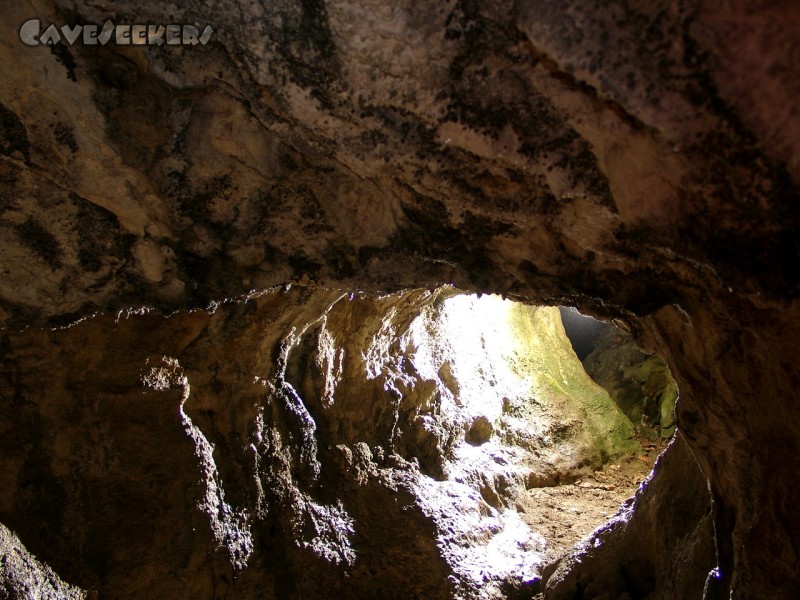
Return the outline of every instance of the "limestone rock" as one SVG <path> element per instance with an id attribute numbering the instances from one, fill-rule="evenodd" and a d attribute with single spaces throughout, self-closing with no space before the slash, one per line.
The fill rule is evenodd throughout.
<path id="1" fill-rule="evenodd" d="M 800 5 L 793 1 L 661 1 L 403 2 L 392 6 L 366 1 L 166 2 L 37 0 L 5 4 L 0 30 L 0 309 L 5 387 L 3 412 L 23 422 L 3 434 L 3 443 L 27 453 L 23 462 L 4 452 L 3 477 L 17 483 L 0 489 L 4 516 L 16 502 L 41 515 L 34 524 L 5 520 L 21 538 L 51 534 L 60 564 L 89 583 L 101 570 L 87 568 L 70 539 L 98 562 L 126 566 L 129 578 L 108 584 L 147 592 L 141 557 L 126 549 L 107 555 L 93 550 L 110 535 L 148 541 L 155 532 L 101 508 L 122 490 L 142 502 L 142 514 L 164 519 L 156 576 L 181 565 L 199 574 L 176 588 L 233 585 L 229 558 L 244 561 L 251 545 L 244 526 L 254 516 L 223 508 L 246 505 L 235 484 L 203 501 L 221 511 L 214 525 L 188 509 L 201 485 L 180 486 L 162 468 L 192 469 L 208 450 L 199 437 L 189 444 L 178 406 L 187 390 L 181 379 L 196 359 L 162 351 L 160 335 L 173 347 L 224 347 L 224 328 L 201 334 L 203 315 L 186 313 L 167 327 L 149 316 L 127 335 L 153 355 L 103 348 L 112 325 L 65 331 L 77 341 L 59 355 L 49 330 L 101 312 L 105 323 L 128 311 L 206 308 L 257 291 L 302 281 L 321 292 L 432 290 L 443 283 L 536 303 L 573 305 L 630 329 L 642 349 L 662 354 L 681 391 L 674 418 L 713 495 L 718 567 L 708 597 L 800 597 L 796 560 L 800 458 L 798 403 L 800 316 L 798 230 Z M 289 528 L 252 535 L 304 541 L 288 555 L 267 549 L 267 559 L 280 566 L 304 553 L 347 562 L 333 531 L 315 528 L 322 513 L 337 519 L 339 495 L 309 500 L 288 482 L 314 482 L 318 465 L 301 450 L 312 436 L 295 397 L 278 385 L 275 419 L 293 418 L 293 428 L 258 444 L 282 449 L 258 470 L 276 486 L 262 491 L 281 498 Z M 195 47 L 23 46 L 17 28 L 33 16 L 49 22 L 211 23 L 216 31 L 209 45 Z M 231 396 L 205 363 L 186 413 L 210 443 L 244 426 L 232 416 L 248 414 L 264 386 Z M 103 448 L 112 416 L 139 431 L 91 460 L 69 445 L 88 427 Z M 87 529 L 61 531 L 58 524 L 74 505 L 41 501 L 69 493 L 100 515 Z M 192 524 L 223 544 L 196 564 L 186 553 Z M 258 581 L 259 589 L 327 582 L 325 569 Z M 141 392 L 137 377 L 147 357 L 172 387 Z M 374 559 L 373 579 L 414 578 L 394 560 Z M 205 470 L 204 481 L 244 481 L 250 472 L 231 459 L 221 473 Z M 411 533 L 391 530 L 374 538 L 374 545 L 433 527 L 430 515 L 418 515 Z M 131 471 L 123 488 L 71 475 Z M 447 571 L 431 549 L 414 548 L 412 555 L 433 574 Z M 436 456 L 439 431 L 403 440 Z M 260 354 L 257 375 L 266 378 L 283 355 Z M 230 350 L 272 348 L 257 332 Z M 348 447 L 363 479 L 373 469 L 364 452 Z M 159 426 L 176 434 L 165 448 L 148 442 Z M 152 488 L 132 485 L 142 469 L 158 475 Z M 36 387 L 47 375 L 61 379 L 52 394 Z M 676 557 L 646 552 L 655 569 Z M 254 321 L 248 304 L 229 318 Z M 82 395 L 80 372 L 99 392 Z M 271 319 L 307 321 L 276 309 Z M 393 493 L 408 499 L 408 481 L 401 480 Z M 27 327 L 23 348 L 8 340 Z M 215 406 L 229 418 L 211 418 Z"/>
<path id="2" fill-rule="evenodd" d="M 562 560 L 548 577 L 544 597 L 552 600 L 574 598 L 582 594 L 586 597 L 618 597 L 627 594 L 633 597 L 672 598 L 702 597 L 708 573 L 714 566 L 713 529 L 710 506 L 704 493 L 705 480 L 695 464 L 683 439 L 678 435 L 656 465 L 654 476 L 643 484 L 636 496 L 611 519 L 610 523 L 599 529 L 583 543 L 575 554 Z M 675 505 L 682 506 L 679 513 L 674 510 Z"/>
<path id="3" fill-rule="evenodd" d="M 677 385 L 671 375 L 667 366 L 661 358 L 655 355 L 649 356 L 637 349 L 630 337 L 617 330 L 611 329 L 603 333 L 597 341 L 594 349 L 583 361 L 584 367 L 593 380 L 606 389 L 617 404 L 643 435 L 651 436 L 656 434 L 669 438 L 675 431 L 674 407 L 678 396 Z"/>
<path id="4" fill-rule="evenodd" d="M 42 565 L 21 543 L 15 534 L 7 529 L 4 525 L 0 524 L 0 595 L 4 598 L 13 598 L 34 597 L 46 600 L 82 600 L 87 597 L 83 591 L 66 584 L 46 565 Z"/>
<path id="5" fill-rule="evenodd" d="M 569 347 L 557 309 L 519 305 L 498 298 L 458 295 L 450 288 L 358 297 L 333 290 L 311 290 L 295 286 L 204 311 L 91 318 L 64 330 L 23 332 L 5 337 L 0 450 L 0 517 L 55 571 L 84 590 L 118 598 L 164 597 L 185 592 L 195 597 L 284 598 L 363 597 L 504 598 L 504 588 L 541 580 L 543 540 L 523 525 L 513 503 L 543 473 L 558 480 L 575 479 L 581 470 L 637 451 L 630 423 L 606 394 L 590 380 Z M 475 422 L 485 427 L 476 441 Z"/>

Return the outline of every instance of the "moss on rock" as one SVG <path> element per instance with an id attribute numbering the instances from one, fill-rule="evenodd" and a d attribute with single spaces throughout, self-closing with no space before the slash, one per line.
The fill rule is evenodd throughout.
<path id="1" fill-rule="evenodd" d="M 648 437 L 669 437 L 675 432 L 675 405 L 678 395 L 678 388 L 665 362 L 659 357 L 641 352 L 629 337 L 616 330 L 610 330 L 602 335 L 593 351 L 582 361 L 586 371 L 594 381 L 604 388 L 635 426 L 639 433 Z"/>

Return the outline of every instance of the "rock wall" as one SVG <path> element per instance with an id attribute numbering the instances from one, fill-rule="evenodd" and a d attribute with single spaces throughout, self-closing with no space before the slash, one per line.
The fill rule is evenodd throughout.
<path id="1" fill-rule="evenodd" d="M 667 366 L 660 357 L 643 353 L 636 347 L 631 338 L 618 330 L 611 329 L 605 331 L 598 339 L 594 349 L 582 362 L 587 374 L 606 390 L 642 435 L 649 437 L 657 436 L 671 438 L 675 430 L 675 405 L 678 394 L 677 386 Z"/>
<path id="2" fill-rule="evenodd" d="M 27 332 L 5 337 L 0 450 L 0 517 L 21 536 L 31 551 L 71 582 L 102 597 L 137 598 L 170 596 L 263 598 L 378 597 L 505 598 L 508 589 L 536 589 L 541 583 L 544 540 L 522 524 L 514 503 L 526 489 L 574 479 L 591 468 L 641 449 L 632 438 L 632 426 L 606 393 L 588 378 L 570 347 L 556 309 L 521 306 L 495 297 L 474 298 L 446 289 L 364 297 L 294 287 L 207 312 L 92 318 L 64 330 Z"/>
<path id="3" fill-rule="evenodd" d="M 531 302 L 565 303 L 617 321 L 634 333 L 643 348 L 664 355 L 680 388 L 676 422 L 710 485 L 720 576 L 709 580 L 708 597 L 797 597 L 796 546 L 800 430 L 797 425 L 798 251 L 798 128 L 800 9 L 796 2 L 701 1 L 593 2 L 408 2 L 389 7 L 367 2 L 169 2 L 156 5 L 120 0 L 103 4 L 38 0 L 23 4 L 6 2 L 0 32 L 0 60 L 5 67 L 0 87 L 0 313 L 5 346 L 12 330 L 68 324 L 91 314 L 150 307 L 163 311 L 200 307 L 291 281 L 355 291 L 432 288 L 445 281 L 467 290 L 502 293 Z M 210 22 L 216 31 L 212 43 L 191 48 L 22 46 L 18 25 L 35 16 L 46 22 Z M 30 398 L 12 408 L 31 420 L 13 433 L 20 445 L 52 444 L 59 436 L 29 408 Z M 132 449 L 153 461 L 199 461 L 198 445 L 155 449 L 131 440 Z M 181 370 L 175 365 L 172 382 L 142 402 L 155 419 L 161 394 L 181 403 Z M 249 541 L 234 534 L 245 516 L 222 511 L 233 558 L 246 552 Z M 123 353 L 95 375 L 113 394 L 128 358 Z M 90 410 L 66 403 L 59 407 L 75 422 L 90 418 Z M 39 528 L 55 527 L 54 504 L 46 504 Z M 176 495 L 175 518 L 187 518 L 186 497 Z M 26 373 L 21 355 L 9 372 Z M 22 383 L 11 381 L 9 389 L 24 398 Z M 49 463 L 50 455 L 33 453 L 33 463 Z M 162 330 L 173 342 L 188 332 Z M 75 469 L 102 468 L 78 460 Z M 181 420 L 163 424 L 183 432 Z M 139 560 L 124 554 L 103 560 Z M 148 420 L 138 424 L 146 440 Z"/>
<path id="4" fill-rule="evenodd" d="M 37 559 L 30 554 L 15 534 L 0 524 L 0 577 L 0 594 L 4 598 L 22 598 L 36 595 L 44 600 L 78 600 L 86 596 L 82 591 L 66 584 L 46 565 L 41 564 Z"/>
<path id="5" fill-rule="evenodd" d="M 559 599 L 610 597 L 619 598 L 702 598 L 708 573 L 715 567 L 712 517 L 705 492 L 706 483 L 682 437 L 677 436 L 659 460 L 650 479 L 640 489 L 635 498 L 604 526 L 585 540 L 578 551 L 551 566 L 547 575 L 546 598 Z"/>

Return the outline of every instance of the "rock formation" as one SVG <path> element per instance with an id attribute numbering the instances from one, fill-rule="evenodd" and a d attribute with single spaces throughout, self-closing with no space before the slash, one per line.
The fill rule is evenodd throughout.
<path id="1" fill-rule="evenodd" d="M 629 337 L 611 327 L 601 334 L 590 354 L 582 361 L 586 371 L 594 381 L 607 390 L 616 403 L 642 434 L 649 436 L 658 435 L 669 439 L 675 431 L 675 418 L 674 411 L 678 390 L 666 364 L 657 355 L 649 356 L 641 352 Z"/>
<path id="2" fill-rule="evenodd" d="M 335 472 L 334 450 L 324 468 L 302 449 L 328 447 L 314 414 L 270 374 L 326 398 L 315 377 L 286 359 L 289 348 L 308 353 L 300 329 L 282 345 L 268 336 L 317 322 L 342 294 L 366 292 L 382 299 L 352 314 L 354 331 L 380 323 L 396 297 L 415 304 L 446 283 L 468 292 L 497 293 L 530 304 L 568 304 L 629 329 L 642 349 L 662 355 L 678 383 L 677 438 L 625 524 L 612 527 L 584 561 L 565 561 L 540 583 L 546 597 L 675 596 L 675 589 L 699 594 L 697 578 L 716 564 L 705 585 L 706 598 L 788 598 L 800 595 L 796 546 L 800 461 L 798 410 L 800 119 L 800 6 L 795 2 L 704 1 L 406 2 L 390 6 L 366 1 L 166 2 L 36 0 L 4 4 L 0 50 L 5 75 L 0 82 L 0 310 L 5 424 L 0 518 L 19 538 L 3 529 L 3 576 L 7 594 L 22 593 L 25 578 L 57 595 L 74 586 L 146 598 L 151 581 L 170 582 L 157 591 L 219 598 L 233 585 L 241 598 L 262 589 L 308 591 L 338 581 L 326 594 L 360 597 L 384 581 L 381 597 L 445 597 L 462 593 L 443 552 L 427 543 L 440 523 L 416 507 L 404 464 L 381 486 L 387 495 L 374 523 L 411 513 L 401 529 L 382 530 L 368 541 L 370 559 L 359 563 L 340 542 L 349 525 L 343 503 L 357 500 L 361 488 L 308 498 L 299 490 Z M 18 27 L 33 17 L 45 23 L 211 24 L 215 32 L 205 46 L 23 45 Z M 343 398 L 351 413 L 336 439 L 348 439 L 339 464 L 372 485 L 382 458 L 347 432 L 371 421 Z M 261 437 L 245 463 L 253 422 L 282 419 L 284 438 Z M 305 301 L 279 304 L 279 288 L 301 283 Z M 709 566 L 701 535 L 712 522 L 717 556 Z M 362 571 L 350 590 L 339 572 L 351 560 Z M 204 475 L 189 488 L 170 475 L 184 469 Z M 427 443 L 423 426 L 399 441 L 423 449 Z M 429 447 L 418 467 L 435 476 L 440 466 Z M 214 355 L 235 356 L 242 371 L 215 367 Z M 328 557 L 312 569 L 290 569 L 314 552 Z M 138 513 L 107 510 L 124 494 Z M 634 543 L 650 523 L 664 538 Z M 390 540 L 404 539 L 402 555 L 380 552 Z M 264 416 L 256 412 L 266 392 L 277 398 Z M 475 444 L 490 435 L 485 424 L 476 423 Z M 270 532 L 268 522 L 290 523 L 295 529 Z M 705 487 L 713 499 L 712 515 L 705 514 Z M 110 539 L 131 540 L 107 554 Z M 311 362 L 336 369 L 336 357 Z M 689 491 L 672 497 L 676 480 Z M 319 548 L 293 543 L 321 539 Z M 497 593 L 535 593 L 525 587 Z M 91 506 L 91 521 L 77 508 Z"/>
<path id="3" fill-rule="evenodd" d="M 192 597 L 320 597 L 332 589 L 339 596 L 506 598 L 503 585 L 540 589 L 543 541 L 522 525 L 513 504 L 530 487 L 555 484 L 638 449 L 629 422 L 605 391 L 591 381 L 567 343 L 556 308 L 537 308 L 485 296 L 481 300 L 446 289 L 368 297 L 294 287 L 205 312 L 92 318 L 67 329 L 11 335 L 5 354 L 10 366 L 5 381 L 0 504 L 11 527 L 34 546 L 36 555 L 101 597 L 159 597 L 188 592 Z"/>

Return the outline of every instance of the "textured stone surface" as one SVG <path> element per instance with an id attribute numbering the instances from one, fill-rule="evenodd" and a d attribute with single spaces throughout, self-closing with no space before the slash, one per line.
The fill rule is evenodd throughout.
<path id="1" fill-rule="evenodd" d="M 796 545 L 800 428 L 797 424 L 800 309 L 798 302 L 798 164 L 800 9 L 796 2 L 705 1 L 591 2 L 409 2 L 390 7 L 366 2 L 187 2 L 158 4 L 36 1 L 4 4 L 0 46 L 4 75 L 0 85 L 0 319 L 8 330 L 66 323 L 100 310 L 112 315 L 129 307 L 189 308 L 294 280 L 344 289 L 398 290 L 454 282 L 462 289 L 504 293 L 531 301 L 564 302 L 619 321 L 634 332 L 641 346 L 664 355 L 680 387 L 676 421 L 711 487 L 721 578 L 710 583 L 710 597 L 792 597 L 800 595 Z M 56 21 L 210 22 L 218 30 L 212 44 L 192 49 L 21 47 L 16 27 L 31 16 Z M 57 438 L 57 433 L 33 421 L 19 441 Z M 175 462 L 193 457 L 190 447 L 157 452 Z M 64 405 L 79 421 L 91 413 Z M 101 375 L 111 393 L 120 384 Z"/>
<path id="2" fill-rule="evenodd" d="M 4 525 L 0 524 L 0 597 L 7 598 L 14 598 L 35 597 L 44 600 L 82 600 L 87 596 L 81 591 L 64 583 L 47 565 L 43 565 L 30 554 L 14 533 L 9 530 Z"/>
<path id="3" fill-rule="evenodd" d="M 77 12 L 44 2 L 11 7 L 4 24 L 0 57 L 9 67 L 0 92 L 7 135 L 3 155 L 3 254 L 7 258 L 1 290 L 9 326 L 136 304 L 176 307 L 195 305 L 298 279 L 344 287 L 398 288 L 440 281 L 527 296 L 603 297 L 640 315 L 684 297 L 671 278 L 702 286 L 777 297 L 795 289 L 782 275 L 798 266 L 792 184 L 786 169 L 743 125 L 714 84 L 715 37 L 705 33 L 716 21 L 688 6 L 669 9 L 654 1 L 643 8 L 579 3 L 412 3 L 391 7 L 368 3 L 164 4 L 147 8 L 124 0 L 103 8 L 79 2 Z M 211 45 L 191 48 L 21 47 L 15 27 L 33 12 L 47 20 L 209 21 L 218 29 Z M 772 84 L 777 90 L 795 85 L 787 70 L 773 69 Z M 771 16 L 760 13 L 748 19 L 762 24 Z"/>
<path id="4" fill-rule="evenodd" d="M 228 304 L 208 312 L 89 319 L 68 329 L 12 335 L 7 337 L 0 423 L 0 517 L 25 539 L 34 553 L 84 589 L 119 598 L 165 597 L 185 593 L 195 597 L 326 597 L 420 597 L 503 598 L 505 586 L 529 586 L 540 580 L 544 540 L 522 524 L 513 504 L 527 488 L 574 479 L 582 472 L 642 449 L 631 437 L 632 426 L 606 393 L 589 379 L 569 346 L 556 308 L 529 307 L 493 297 L 454 296 L 450 289 L 358 298 L 335 292 L 295 288 L 267 293 L 245 304 Z M 476 423 L 484 423 L 484 435 L 475 434 Z"/>
<path id="5" fill-rule="evenodd" d="M 585 369 L 592 379 L 605 389 L 637 428 L 639 433 L 648 437 L 656 435 L 669 439 L 675 431 L 675 405 L 678 393 L 677 386 L 663 360 L 656 355 L 649 356 L 638 349 L 629 336 L 613 328 L 607 330 L 599 337 L 593 350 L 582 362 Z"/>
<path id="6" fill-rule="evenodd" d="M 714 567 L 713 526 L 705 491 L 706 481 L 696 466 L 688 448 L 679 435 L 659 460 L 651 479 L 642 486 L 635 497 L 614 516 L 609 523 L 585 540 L 581 548 L 552 567 L 553 571 L 548 577 L 545 598 L 552 599 L 633 597 L 638 598 L 701 598 L 708 572 Z"/>

